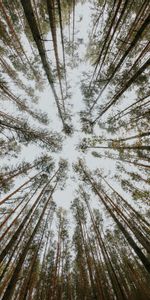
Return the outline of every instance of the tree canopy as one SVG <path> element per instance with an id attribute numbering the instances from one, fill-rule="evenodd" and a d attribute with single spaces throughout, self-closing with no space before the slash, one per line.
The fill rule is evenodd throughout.
<path id="1" fill-rule="evenodd" d="M 0 275 L 0 299 L 7 300 L 150 300 L 150 205 L 150 155 L 150 84 L 150 2 L 146 0 L 131 1 L 127 0 L 112 1 L 108 0 L 0 0 L 0 92 L 1 96 L 0 121 Z"/>

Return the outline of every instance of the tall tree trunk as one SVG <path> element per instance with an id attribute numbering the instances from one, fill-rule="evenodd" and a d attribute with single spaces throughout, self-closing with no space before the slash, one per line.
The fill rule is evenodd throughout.
<path id="1" fill-rule="evenodd" d="M 115 96 L 107 103 L 105 107 L 95 119 L 92 123 L 95 124 L 104 113 L 113 105 L 114 105 L 121 96 L 134 82 L 138 77 L 139 76 L 150 66 L 150 59 L 148 59 L 139 69 L 125 84 Z M 150 16 L 149 18 L 149 23 L 150 21 Z"/>
<path id="2" fill-rule="evenodd" d="M 91 186 L 102 202 L 108 211 L 115 222 L 118 226 L 121 231 L 130 245 L 133 249 L 143 264 L 146 270 L 150 273 L 150 262 L 146 256 L 143 253 L 139 247 L 135 242 L 129 233 L 117 218 L 114 213 L 113 211 L 108 205 L 104 198 L 99 191 L 96 186 L 95 182 L 92 181 L 89 175 L 85 170 L 83 166 L 81 161 L 79 161 L 79 163 L 81 167 L 83 172 L 87 178 Z"/>
<path id="3" fill-rule="evenodd" d="M 52 90 L 55 100 L 60 118 L 62 122 L 64 129 L 65 127 L 65 123 L 64 119 L 60 106 L 59 101 L 54 85 L 53 77 L 52 72 L 50 68 L 44 47 L 36 21 L 31 3 L 31 1 L 29 0 L 23 1 L 25 0 L 21 0 L 21 3 L 30 28 L 35 42 L 37 46 L 38 51 L 41 58 L 42 63 L 48 80 Z"/>
<path id="4" fill-rule="evenodd" d="M 1 198 L 0 205 L 1 205 L 9 199 L 19 191 L 20 191 L 22 187 L 26 186 L 28 183 L 32 181 L 32 179 L 33 179 L 43 171 L 39 171 L 41 172 L 35 173 L 37 174 L 31 177 L 31 178 L 27 180 L 16 189 L 7 196 L 2 199 Z"/>
<path id="5" fill-rule="evenodd" d="M 128 48 L 125 52 L 124 54 L 115 68 L 111 76 L 110 76 L 108 81 L 102 90 L 99 94 L 95 101 L 94 100 L 93 104 L 90 109 L 90 113 L 92 111 L 95 105 L 98 101 L 104 90 L 108 85 L 114 76 L 114 75 L 118 70 L 121 66 L 127 56 L 134 47 L 141 37 L 143 33 L 148 26 L 150 22 L 150 15 L 147 16 L 147 17 L 140 28 L 137 32 L 133 40 L 130 44 Z M 123 90 L 122 88 L 122 93 L 121 92 L 116 95 L 117 99 L 118 99 L 124 91 L 125 90 L 127 89 L 127 85 L 129 87 L 132 83 L 141 73 L 142 72 L 147 68 L 150 63 L 150 58 L 139 70 L 127 83 L 124 88 Z"/>
<path id="6" fill-rule="evenodd" d="M 56 28 L 55 10 L 55 4 L 54 0 L 47 0 L 47 7 L 49 18 L 50 25 L 52 37 L 54 49 L 55 57 L 56 61 L 56 65 L 58 77 L 60 88 L 62 100 L 63 107 L 64 113 L 65 114 L 64 96 L 63 95 L 62 83 L 61 78 L 60 65 L 58 51 L 57 41 Z"/>
<path id="7" fill-rule="evenodd" d="M 15 287 L 16 284 L 18 279 L 19 274 L 25 259 L 28 252 L 30 246 L 32 242 L 34 237 L 38 230 L 41 224 L 41 222 L 43 218 L 48 205 L 51 199 L 56 187 L 57 183 L 57 181 L 45 204 L 41 214 L 37 223 L 31 235 L 23 249 L 21 254 L 20 255 L 16 266 L 14 270 L 13 274 L 9 283 L 6 289 L 2 298 L 2 300 L 10 300 L 13 294 Z"/>

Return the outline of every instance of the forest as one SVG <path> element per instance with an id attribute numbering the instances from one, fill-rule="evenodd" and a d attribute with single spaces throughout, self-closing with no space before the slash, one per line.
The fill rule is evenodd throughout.
<path id="1" fill-rule="evenodd" d="M 0 0 L 0 167 L 0 300 L 150 300 L 150 124 L 150 0 L 143 0 Z"/>

